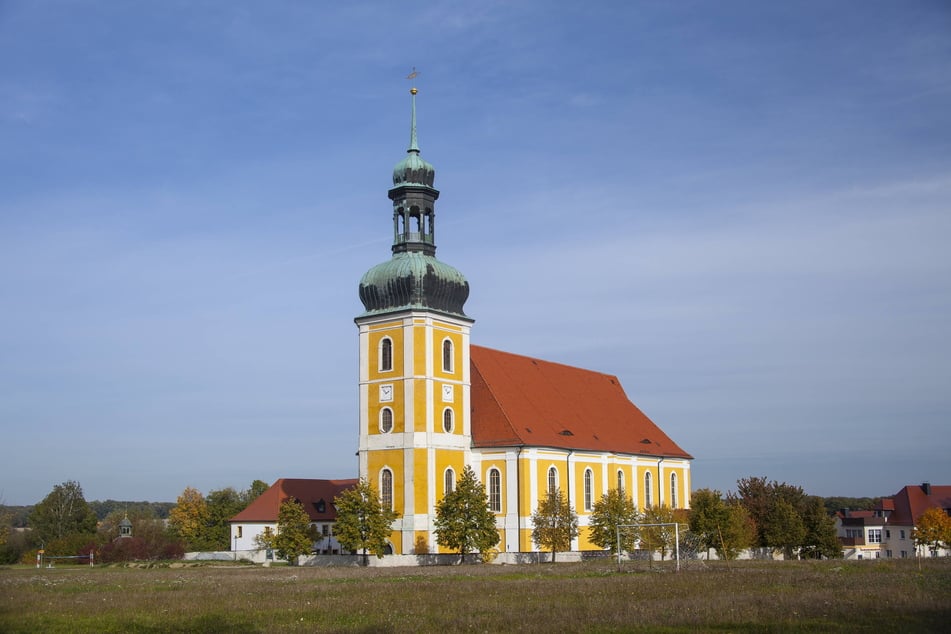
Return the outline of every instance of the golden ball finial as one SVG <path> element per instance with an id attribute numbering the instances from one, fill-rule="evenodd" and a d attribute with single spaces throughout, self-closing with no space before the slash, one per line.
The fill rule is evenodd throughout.
<path id="1" fill-rule="evenodd" d="M 410 92 L 412 95 L 416 95 L 418 92 L 417 88 L 413 87 L 414 88 L 411 88 Z"/>

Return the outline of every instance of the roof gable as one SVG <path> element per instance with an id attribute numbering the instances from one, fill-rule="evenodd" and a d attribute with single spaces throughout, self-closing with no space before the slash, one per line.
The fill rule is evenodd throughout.
<path id="1" fill-rule="evenodd" d="M 276 522 L 280 505 L 283 501 L 293 498 L 301 502 L 311 521 L 335 521 L 337 513 L 332 501 L 343 491 L 355 485 L 358 481 L 354 479 L 328 480 L 310 479 L 291 479 L 283 478 L 278 480 L 242 511 L 231 518 L 230 522 Z"/>
<path id="2" fill-rule="evenodd" d="M 471 375 L 472 438 L 474 447 L 531 446 L 636 454 L 664 457 L 692 458 L 629 400 L 615 376 L 472 345 L 470 349 Z"/>
<path id="3" fill-rule="evenodd" d="M 921 515 L 928 509 L 934 507 L 947 511 L 951 508 L 951 485 L 927 485 L 928 492 L 926 494 L 926 485 L 911 485 L 904 487 L 891 498 L 894 505 L 894 513 L 889 521 L 893 524 L 913 526 Z"/>

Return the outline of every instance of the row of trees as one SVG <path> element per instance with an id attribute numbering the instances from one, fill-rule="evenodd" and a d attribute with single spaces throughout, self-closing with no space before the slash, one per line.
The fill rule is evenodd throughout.
<path id="1" fill-rule="evenodd" d="M 230 518 L 238 514 L 267 489 L 268 484 L 260 480 L 254 480 L 246 491 L 238 491 L 232 487 L 210 491 L 206 497 L 197 489 L 188 486 L 178 497 L 175 506 L 169 511 L 168 518 L 170 527 L 183 543 L 187 551 L 213 551 L 230 549 Z"/>

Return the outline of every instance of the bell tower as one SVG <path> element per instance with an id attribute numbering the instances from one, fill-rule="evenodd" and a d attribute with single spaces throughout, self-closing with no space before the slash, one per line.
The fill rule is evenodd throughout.
<path id="1" fill-rule="evenodd" d="M 360 281 L 359 295 L 366 311 L 354 319 L 359 331 L 359 473 L 378 488 L 383 502 L 401 514 L 394 524 L 391 541 L 395 554 L 437 552 L 434 533 L 435 505 L 455 483 L 468 461 L 471 444 L 470 409 L 469 335 L 473 321 L 462 310 L 469 293 L 468 282 L 459 271 L 435 258 L 435 204 L 440 192 L 434 188 L 435 169 L 419 155 L 416 122 L 416 88 L 412 88 L 410 144 L 406 155 L 393 169 L 393 187 L 387 192 L 392 204 L 393 240 L 390 259 L 371 268 Z"/>

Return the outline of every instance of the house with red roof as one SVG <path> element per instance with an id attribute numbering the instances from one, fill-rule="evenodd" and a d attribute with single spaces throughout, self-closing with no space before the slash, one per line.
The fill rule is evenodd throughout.
<path id="1" fill-rule="evenodd" d="M 230 520 L 232 547 L 234 551 L 252 551 L 261 548 L 255 540 L 261 533 L 276 533 L 279 507 L 285 500 L 294 499 L 302 505 L 319 537 L 315 545 L 315 551 L 324 554 L 339 554 L 342 550 L 333 535 L 333 528 L 337 515 L 333 501 L 340 493 L 356 484 L 356 479 L 329 480 L 313 479 L 291 479 L 283 478 L 278 480 L 247 507 Z"/>
<path id="2" fill-rule="evenodd" d="M 914 542 L 914 530 L 919 518 L 930 508 L 939 508 L 951 516 L 951 486 L 926 484 L 905 486 L 893 496 L 882 499 L 872 511 L 840 511 L 836 516 L 836 523 L 839 539 L 843 546 L 845 559 L 907 558 L 917 556 L 951 556 L 951 551 L 942 548 L 936 551 L 923 548 L 918 549 Z"/>

